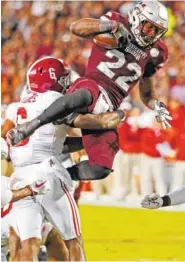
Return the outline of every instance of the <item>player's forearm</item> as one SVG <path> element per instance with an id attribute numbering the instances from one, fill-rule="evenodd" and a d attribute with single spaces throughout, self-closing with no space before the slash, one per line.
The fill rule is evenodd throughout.
<path id="1" fill-rule="evenodd" d="M 67 137 L 64 143 L 63 154 L 67 153 L 71 153 L 82 150 L 84 148 L 83 145 L 82 141 L 82 137 Z"/>
<path id="2" fill-rule="evenodd" d="M 70 27 L 70 31 L 74 34 L 81 37 L 89 37 L 94 36 L 98 34 L 111 32 L 115 32 L 117 30 L 118 26 L 117 22 L 109 20 L 110 21 L 103 21 L 99 19 L 88 18 L 84 18 L 72 23 Z"/>
<path id="3" fill-rule="evenodd" d="M 92 97 L 89 91 L 85 89 L 80 89 L 75 92 L 64 96 L 59 98 L 54 102 L 38 116 L 34 119 L 29 122 L 26 123 L 21 126 L 19 126 L 20 135 L 19 140 L 20 141 L 24 139 L 34 133 L 34 131 L 43 125 L 47 124 L 58 119 L 66 117 L 66 116 L 71 114 L 71 113 L 76 111 L 80 112 L 80 108 L 84 113 L 84 110 L 88 111 L 88 107 L 92 102 Z M 15 144 L 18 142 L 14 140 L 11 144 Z"/>
<path id="4" fill-rule="evenodd" d="M 167 194 L 167 195 L 170 199 L 170 205 L 177 205 L 185 203 L 185 186 L 183 186 L 178 189 Z"/>
<path id="5" fill-rule="evenodd" d="M 118 110 L 114 112 L 108 112 L 100 114 L 95 115 L 95 114 L 78 115 L 74 121 L 74 126 L 78 128 L 85 129 L 94 129 L 98 130 L 105 129 L 116 129 L 118 125 L 122 122 L 125 116 L 123 111 L 122 110 Z"/>
<path id="6" fill-rule="evenodd" d="M 141 78 L 140 80 L 139 89 L 140 93 L 140 97 L 142 101 L 145 105 L 151 109 L 152 109 L 152 100 L 156 100 L 157 98 L 156 99 L 155 89 L 154 87 L 152 78 Z"/>
<path id="7" fill-rule="evenodd" d="M 28 187 L 30 186 L 27 186 L 23 188 L 18 190 L 12 190 L 12 194 L 13 192 L 12 198 L 10 202 L 14 202 L 19 200 L 25 197 L 30 196 L 33 194 L 32 190 Z"/>

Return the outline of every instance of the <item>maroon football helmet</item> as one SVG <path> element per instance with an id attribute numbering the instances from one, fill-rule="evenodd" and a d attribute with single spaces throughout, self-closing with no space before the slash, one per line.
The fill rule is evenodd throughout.
<path id="1" fill-rule="evenodd" d="M 39 59 L 32 64 L 29 68 L 27 72 L 27 84 L 29 88 L 33 91 L 41 93 L 43 93 L 49 90 L 55 91 L 59 92 L 64 93 L 69 86 L 70 84 L 70 70 L 68 66 L 61 60 L 53 57 L 46 57 Z"/>

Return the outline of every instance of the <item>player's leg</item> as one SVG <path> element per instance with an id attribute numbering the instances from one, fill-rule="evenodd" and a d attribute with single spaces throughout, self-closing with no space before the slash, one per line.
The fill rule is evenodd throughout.
<path id="1" fill-rule="evenodd" d="M 35 238 L 30 238 L 23 241 L 21 241 L 21 248 L 20 253 L 21 261 L 38 261 L 39 248 L 40 248 L 41 243 L 41 239 L 39 238 L 33 237 Z"/>
<path id="2" fill-rule="evenodd" d="M 1 261 L 7 261 L 7 258 L 9 246 L 9 222 L 11 218 L 10 213 L 11 215 L 12 205 L 13 204 L 10 204 L 2 208 L 1 209 Z"/>
<path id="3" fill-rule="evenodd" d="M 86 260 L 85 256 L 85 252 L 83 246 L 83 240 L 81 235 L 73 239 L 67 240 L 65 240 L 66 246 L 68 247 L 69 253 L 69 261 L 84 261 Z"/>
<path id="4" fill-rule="evenodd" d="M 22 261 L 37 261 L 38 259 L 38 255 L 41 242 L 41 228 L 43 219 L 42 206 L 41 208 L 39 201 L 38 203 L 35 197 L 33 200 L 30 196 L 29 198 L 21 200 L 18 201 L 14 203 L 14 207 L 12 211 L 12 218 L 10 223 L 12 227 L 16 234 L 16 237 L 14 233 L 14 238 L 19 237 L 20 241 L 21 248 L 20 248 L 18 253 L 16 253 L 16 251 L 14 256 L 18 255 Z M 15 247 L 14 250 L 16 250 Z"/>
<path id="5" fill-rule="evenodd" d="M 50 192 L 44 196 L 42 205 L 43 205 L 45 212 L 47 218 L 59 232 L 62 237 L 66 241 L 69 253 L 69 260 L 78 261 L 84 260 L 85 254 L 84 256 L 83 245 L 81 239 L 81 231 L 79 214 L 72 192 L 70 192 L 64 183 L 57 177 L 54 181 L 54 190 Z"/>
<path id="6" fill-rule="evenodd" d="M 73 180 L 97 180 L 102 179 L 108 176 L 112 171 L 112 167 L 114 158 L 119 149 L 118 136 L 116 130 L 99 131 L 97 130 L 85 130 L 87 131 L 82 130 L 83 136 L 83 144 L 89 159 L 89 161 L 83 161 L 67 169 L 71 176 Z"/>
<path id="7" fill-rule="evenodd" d="M 64 242 L 64 241 L 61 236 L 54 227 L 53 227 L 49 233 L 46 239 L 45 243 L 44 243 L 47 248 L 48 260 L 51 261 L 66 261 L 68 260 L 69 254 L 68 250 Z"/>
<path id="8" fill-rule="evenodd" d="M 14 227 L 10 227 L 9 234 L 10 232 L 9 237 L 9 248 L 11 261 L 19 261 L 20 259 L 20 254 L 21 244 L 19 236 L 18 236 L 13 228 Z"/>

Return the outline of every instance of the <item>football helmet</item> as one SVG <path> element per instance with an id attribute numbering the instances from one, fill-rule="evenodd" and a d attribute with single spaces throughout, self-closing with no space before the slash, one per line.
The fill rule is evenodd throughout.
<path id="1" fill-rule="evenodd" d="M 161 38 L 168 30 L 168 15 L 167 10 L 165 6 L 159 2 L 158 2 L 154 0 L 152 1 L 143 1 L 136 5 L 132 11 L 129 15 L 129 22 L 131 29 L 132 32 L 135 38 L 135 39 L 139 45 L 140 46 L 145 48 L 146 47 L 151 46 Z"/>
<path id="2" fill-rule="evenodd" d="M 29 88 L 33 91 L 41 93 L 43 93 L 49 90 L 65 93 L 66 89 L 69 87 L 70 83 L 70 70 L 68 66 L 61 60 L 54 57 L 45 57 L 40 59 L 39 59 L 32 64 L 29 68 L 27 72 L 27 84 Z"/>

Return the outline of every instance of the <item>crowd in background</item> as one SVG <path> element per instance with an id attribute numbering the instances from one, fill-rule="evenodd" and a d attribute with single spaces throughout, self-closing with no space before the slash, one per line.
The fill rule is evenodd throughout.
<path id="1" fill-rule="evenodd" d="M 90 185 L 99 197 L 105 189 L 119 199 L 123 199 L 128 193 L 133 192 L 145 194 L 156 190 L 163 194 L 167 191 L 185 182 L 185 66 L 185 1 L 162 1 L 168 8 L 170 21 L 169 26 L 169 30 L 164 39 L 168 47 L 169 57 L 168 61 L 163 68 L 156 74 L 154 83 L 156 87 L 157 95 L 168 107 L 173 119 L 171 129 L 163 130 L 156 122 L 153 116 L 140 101 L 138 89 L 134 88 L 128 99 L 123 103 L 122 107 L 128 111 L 128 118 L 118 129 L 120 141 L 120 150 L 115 160 L 114 167 L 114 175 L 103 182 L 95 182 Z M 64 59 L 71 67 L 75 71 L 83 77 L 91 49 L 92 40 L 78 38 L 70 33 L 69 27 L 72 22 L 85 17 L 99 18 L 103 14 L 110 10 L 118 11 L 123 14 L 127 14 L 134 6 L 137 1 L 89 1 L 81 2 L 69 1 L 65 2 L 59 1 L 1 1 L 2 13 L 2 69 L 1 82 L 3 121 L 6 119 L 6 110 L 9 104 L 18 101 L 26 80 L 26 71 L 28 66 L 39 57 L 50 55 Z M 82 153 L 78 154 L 72 156 L 74 162 L 78 161 Z"/>

